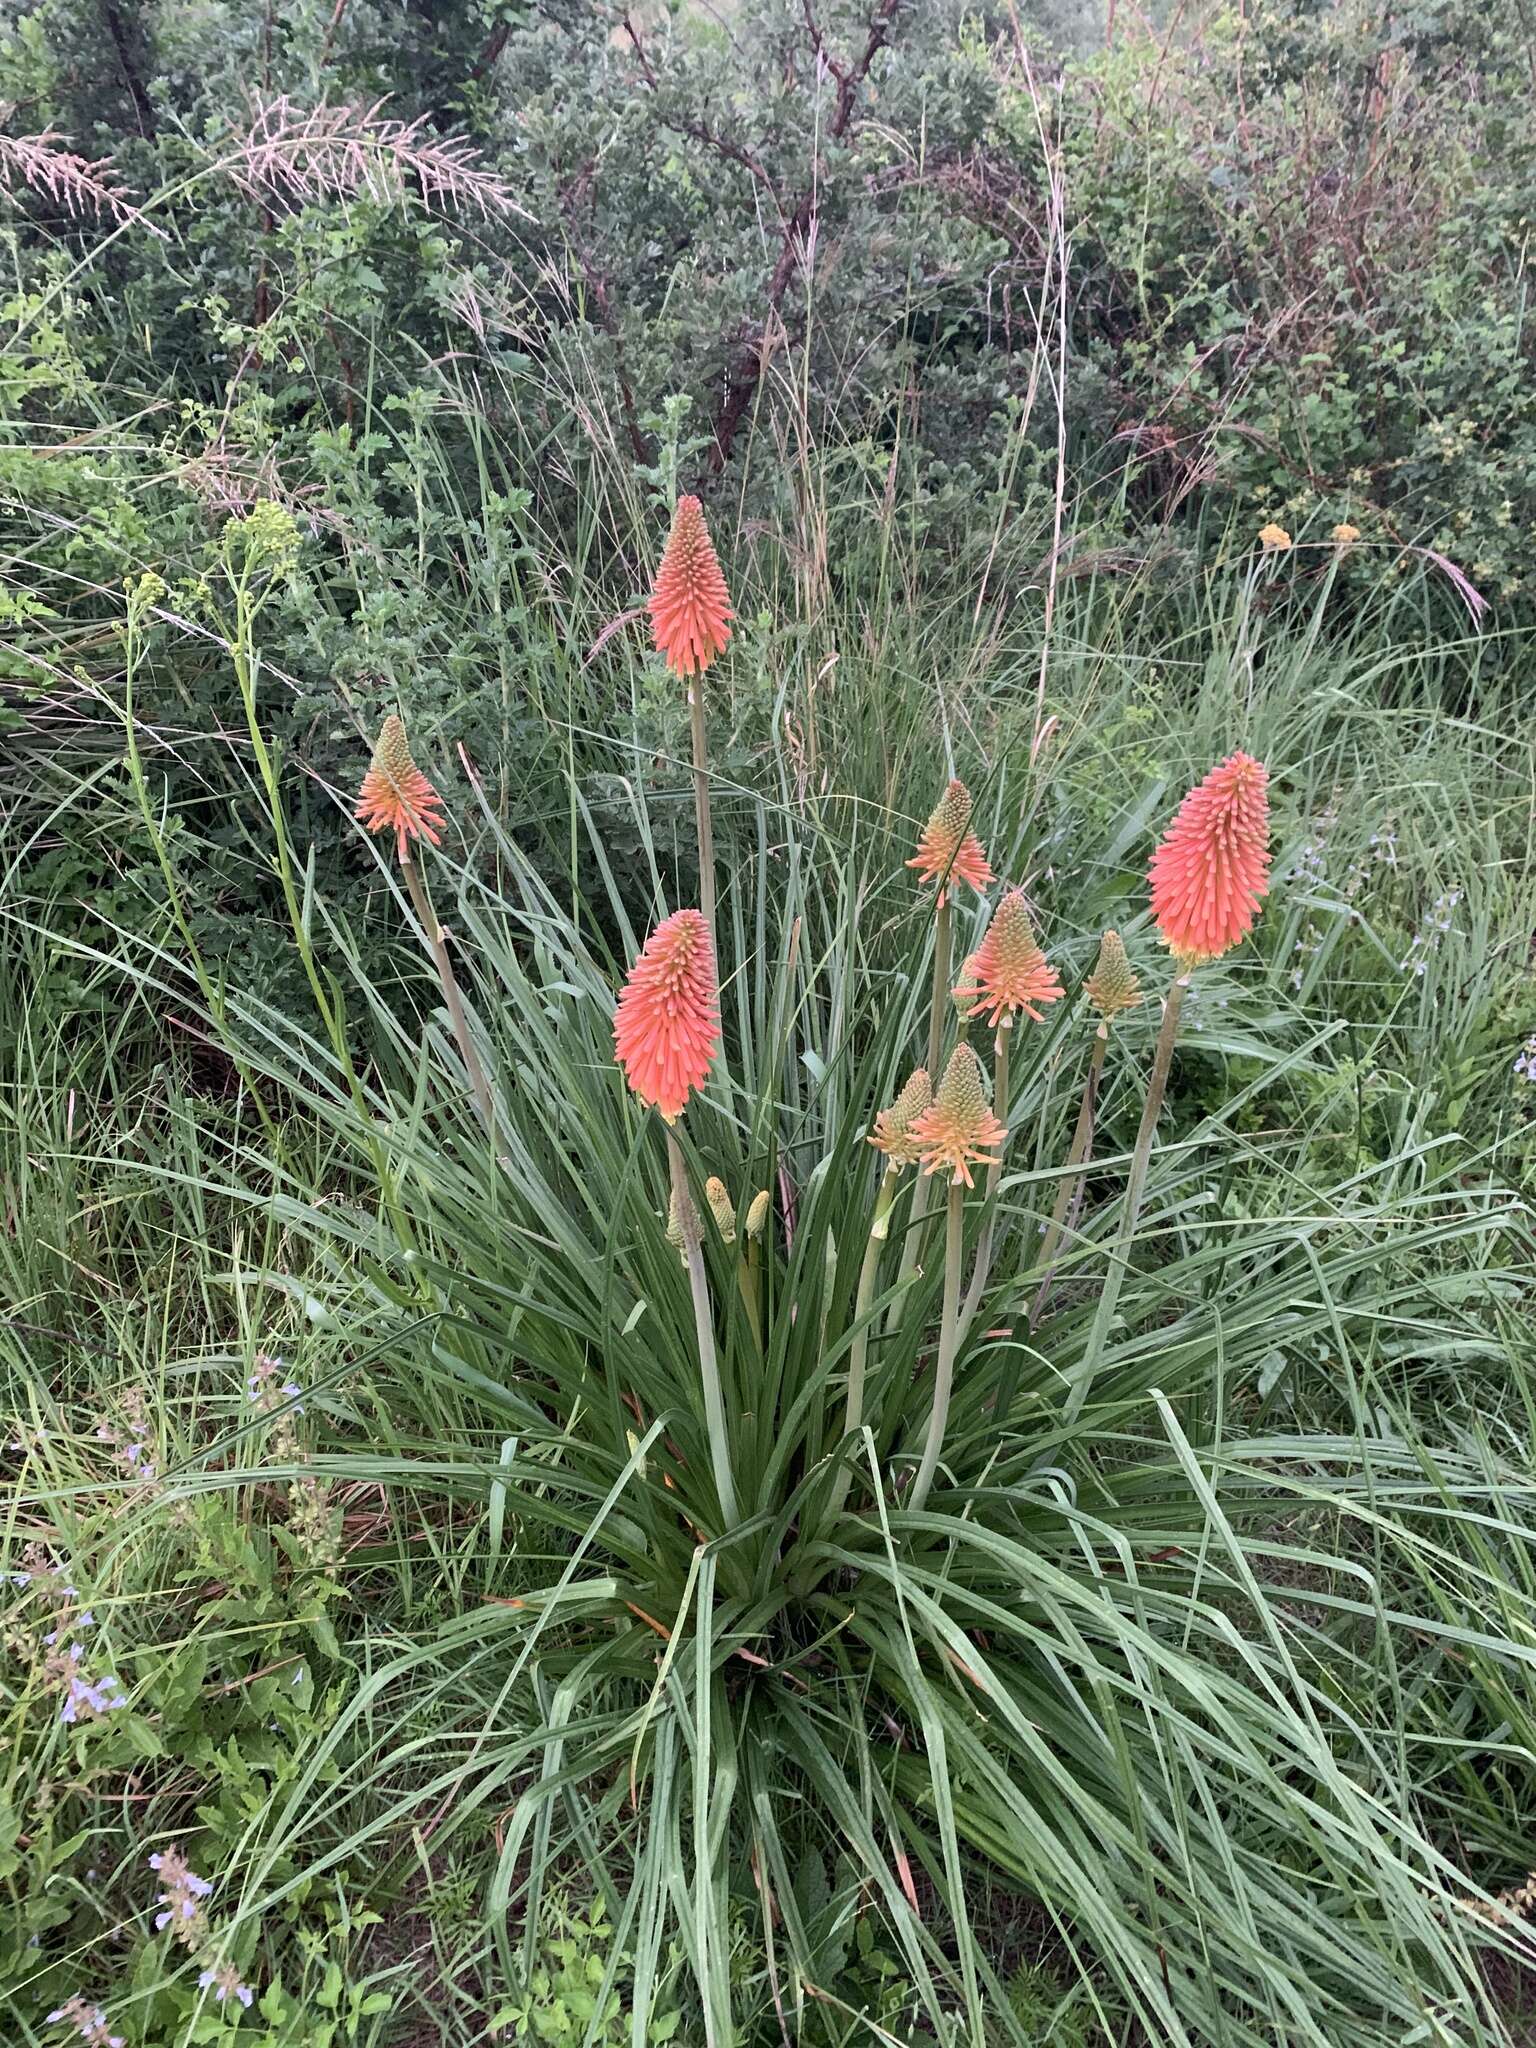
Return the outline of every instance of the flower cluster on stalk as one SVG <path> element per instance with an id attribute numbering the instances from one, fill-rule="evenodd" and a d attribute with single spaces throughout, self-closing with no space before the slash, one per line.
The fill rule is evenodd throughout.
<path id="1" fill-rule="evenodd" d="M 655 1106 L 669 1124 L 680 1117 L 690 1095 L 704 1085 L 719 1044 L 720 1029 L 715 961 L 709 931 L 699 910 L 683 908 L 662 921 L 646 941 L 621 994 L 614 1019 L 615 1053 L 631 1089 L 644 1101 Z"/>
<path id="2" fill-rule="evenodd" d="M 9 1649 L 33 1670 L 36 1681 L 57 1700 L 57 1720 L 64 1726 L 77 1727 L 100 1721 L 129 1704 L 118 1675 L 100 1669 L 84 1639 L 96 1628 L 96 1616 L 83 1602 L 70 1576 L 35 1545 L 25 1553 L 25 1568 L 9 1574 L 12 1587 L 22 1596 L 6 1623 L 5 1636 Z"/>
<path id="3" fill-rule="evenodd" d="M 421 838 L 438 847 L 443 816 L 442 798 L 414 760 L 401 719 L 393 714 L 385 718 L 377 739 L 370 766 L 363 781 L 355 816 L 370 832 L 393 831 L 396 837 L 397 858 L 403 865 L 407 860 L 410 840 Z"/>
<path id="4" fill-rule="evenodd" d="M 937 884 L 937 906 L 944 907 L 952 883 L 964 883 L 980 895 L 995 879 L 982 844 L 972 826 L 973 802 L 965 782 L 953 778 L 929 817 L 918 842 L 917 852 L 906 864 L 917 871 L 921 882 Z"/>
<path id="5" fill-rule="evenodd" d="M 211 1991 L 216 2002 L 223 2004 L 231 2000 L 248 2009 L 254 2001 L 254 1991 L 240 1979 L 238 1971 L 220 1955 L 217 1937 L 209 1925 L 205 1902 L 212 1896 L 213 1885 L 193 1871 L 181 1852 L 174 1847 L 152 1854 L 147 1861 L 160 1882 L 159 1909 L 153 1922 L 157 1931 L 170 1933 L 173 1940 L 201 1963 L 198 1981 L 200 1988 Z"/>
<path id="6" fill-rule="evenodd" d="M 304 1413 L 303 1391 L 284 1360 L 275 1354 L 257 1353 L 246 1384 L 247 1400 L 253 1412 L 269 1421 L 268 1448 L 280 1462 L 306 1464 L 309 1455 L 294 1424 Z M 301 1556 L 317 1571 L 334 1572 L 341 1560 L 339 1516 L 332 1503 L 330 1487 L 320 1478 L 306 1474 L 291 1480 L 288 1490 L 288 1533 Z"/>
<path id="7" fill-rule="evenodd" d="M 704 671 L 729 643 L 732 614 L 727 588 L 697 497 L 685 495 L 678 499 L 670 532 L 649 602 L 654 644 L 672 670 L 686 678 Z"/>
<path id="8" fill-rule="evenodd" d="M 49 2025 L 64 2025 L 89 2048 L 126 2048 L 125 2036 L 111 2031 L 104 2008 L 90 2004 L 78 1995 L 72 1995 L 46 2016 Z"/>
<path id="9" fill-rule="evenodd" d="M 970 1169 L 974 1164 L 996 1165 L 1008 1132 L 990 1106 L 986 1076 L 974 1049 L 964 1042 L 954 1048 L 932 1104 L 915 1119 L 910 1130 L 925 1175 L 944 1174 L 957 1184 L 974 1186 Z"/>

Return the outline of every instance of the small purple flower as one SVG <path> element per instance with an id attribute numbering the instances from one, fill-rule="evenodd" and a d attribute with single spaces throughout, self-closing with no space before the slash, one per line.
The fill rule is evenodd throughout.
<path id="1" fill-rule="evenodd" d="M 278 1378 L 288 1372 L 287 1363 L 275 1355 L 257 1354 L 252 1371 L 247 1380 L 248 1401 L 262 1414 L 273 1414 L 286 1403 L 293 1404 L 291 1412 L 296 1415 L 304 1413 L 301 1403 L 303 1388 L 292 1377 Z"/>
<path id="2" fill-rule="evenodd" d="M 210 1896 L 213 1886 L 192 1871 L 178 1850 L 171 1848 L 149 1857 L 149 1865 L 161 1878 L 160 1906 L 164 1909 L 154 1918 L 157 1932 L 172 1926 L 176 1940 L 193 1949 L 200 1943 L 204 1928 L 200 1901 Z"/>
<path id="3" fill-rule="evenodd" d="M 47 2015 L 47 2024 L 66 2024 L 74 2030 L 79 2039 L 95 2048 L 126 2048 L 125 2037 L 110 2033 L 105 2012 L 101 2007 L 88 2005 L 76 1994 Z"/>
<path id="4" fill-rule="evenodd" d="M 206 1968 L 201 1971 L 198 1980 L 200 1988 L 207 1989 L 212 1988 L 216 2001 L 222 2003 L 233 1996 L 244 2008 L 249 2008 L 253 2002 L 254 1992 L 242 1982 L 233 1966 L 225 1964 L 216 1969 Z"/>

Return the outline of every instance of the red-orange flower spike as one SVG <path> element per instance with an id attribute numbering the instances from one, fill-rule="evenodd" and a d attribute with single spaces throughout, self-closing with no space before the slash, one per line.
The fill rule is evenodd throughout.
<path id="1" fill-rule="evenodd" d="M 1154 854 L 1149 873 L 1152 913 L 1166 943 L 1182 968 L 1219 957 L 1248 934 L 1269 884 L 1267 770 L 1261 763 L 1239 750 L 1215 768 L 1186 797 Z"/>
<path id="2" fill-rule="evenodd" d="M 682 1111 L 691 1092 L 705 1084 L 720 1038 L 716 968 L 707 925 L 698 909 L 682 909 L 662 921 L 648 938 L 618 1000 L 614 1028 L 616 1057 L 632 1090 L 671 1123 Z"/>
<path id="3" fill-rule="evenodd" d="M 969 1019 L 983 1015 L 991 1026 L 1021 1010 L 1034 1021 L 1042 1021 L 1041 1007 L 1057 1001 L 1065 994 L 1061 983 L 1037 943 L 1023 889 L 1012 889 L 1001 899 L 980 948 L 968 961 L 953 995 Z"/>
<path id="4" fill-rule="evenodd" d="M 355 815 L 372 833 L 390 829 L 396 833 L 398 857 L 403 864 L 407 858 L 407 841 L 420 836 L 436 847 L 441 842 L 438 828 L 442 823 L 442 798 L 414 762 L 400 718 L 392 714 L 386 718 L 377 739 L 370 766 L 363 779 Z"/>
<path id="5" fill-rule="evenodd" d="M 938 882 L 937 904 L 941 907 L 946 903 L 949 882 L 962 880 L 981 894 L 994 879 L 983 846 L 971 828 L 972 798 L 963 781 L 952 780 L 929 818 L 918 843 L 918 853 L 905 864 L 919 871 L 922 880 Z"/>
<path id="6" fill-rule="evenodd" d="M 654 645 L 675 672 L 687 676 L 702 671 L 725 649 L 730 637 L 729 621 L 733 618 L 727 587 L 708 532 L 699 498 L 687 494 L 679 498 L 649 603 Z"/>
<path id="7" fill-rule="evenodd" d="M 952 1053 L 932 1106 L 911 1123 L 909 1135 L 920 1151 L 923 1172 L 930 1175 L 942 1171 L 955 1183 L 973 1187 L 971 1164 L 997 1164 L 996 1152 L 1006 1139 L 1008 1132 L 989 1106 L 984 1072 L 973 1048 L 961 1042 Z"/>

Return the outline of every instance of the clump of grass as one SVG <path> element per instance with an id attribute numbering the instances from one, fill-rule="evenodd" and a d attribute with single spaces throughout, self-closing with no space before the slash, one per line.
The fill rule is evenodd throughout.
<path id="1" fill-rule="evenodd" d="M 405 1817 L 431 1812 L 436 1853 L 467 1842 L 490 1803 L 504 1815 L 485 1878 L 491 1972 L 525 1996 L 547 1902 L 582 1868 L 613 1919 L 602 1999 L 626 1970 L 637 2026 L 672 2008 L 675 1942 L 706 2038 L 748 2037 L 766 2012 L 812 2002 L 819 1956 L 796 1903 L 806 1859 L 846 1857 L 930 2031 L 1025 2039 L 971 1901 L 978 1872 L 1033 1896 L 1060 1933 L 1069 1975 L 1158 2037 L 1384 2043 L 1432 1999 L 1472 2038 L 1498 2038 L 1474 1958 L 1514 1934 L 1453 1909 L 1472 1879 L 1455 1838 L 1426 1813 L 1408 1751 L 1426 1635 L 1469 1661 L 1490 1707 L 1517 1667 L 1521 1579 L 1478 1553 L 1492 1505 L 1519 1550 L 1527 1498 L 1478 1453 L 1383 1425 L 1403 1351 L 1492 1374 L 1506 1350 L 1495 1307 L 1518 1287 L 1517 1211 L 1456 1143 L 1410 1128 L 1380 1157 L 1338 1159 L 1325 1106 L 1274 1129 L 1262 1110 L 1325 1084 L 1341 1034 L 1288 993 L 1289 954 L 1216 971 L 1186 1040 L 1192 1072 L 1215 1070 L 1142 1159 L 1140 1222 L 1123 1242 L 1131 1155 L 1116 1142 L 1154 1024 L 1125 1013 L 1102 1081 L 1105 1143 L 1073 1227 L 1045 1246 L 1095 1045 L 1075 992 L 1097 953 L 1104 876 L 1145 859 L 1148 814 L 1107 821 L 1109 856 L 1057 866 L 1041 916 L 1067 994 L 1012 1048 L 1001 1115 L 1014 1135 L 996 1183 L 948 1200 L 943 1259 L 874 1235 L 884 1171 L 865 1138 L 929 1042 L 934 931 L 882 836 L 841 846 L 810 805 L 758 803 L 718 901 L 724 1055 L 665 1144 L 611 1061 L 614 991 L 638 949 L 629 876 L 571 910 L 486 805 L 459 814 L 482 851 L 440 859 L 494 1103 L 490 1138 L 447 1017 L 406 1014 L 354 951 L 339 906 L 291 891 L 325 1004 L 318 1035 L 243 990 L 201 1017 L 241 1071 L 326 1133 L 345 1200 L 331 1200 L 247 1117 L 219 1169 L 147 1177 L 281 1225 L 284 1258 L 240 1262 L 266 1292 L 294 1271 L 308 1326 L 333 1345 L 367 1329 L 370 1421 L 342 1406 L 315 1472 L 340 1491 L 375 1488 L 411 1526 L 388 1582 L 422 1549 L 460 1594 L 416 1640 L 408 1622 L 376 1679 L 339 1690 L 330 1722 L 267 1808 L 247 1883 L 270 1903 L 345 1857 L 377 1853 L 397 1872 Z M 122 937 L 121 969 L 147 1001 L 190 1000 L 178 962 Z M 633 779 L 633 812 L 657 909 L 670 900 L 645 777 Z M 761 1901 L 763 1977 L 737 1982 L 735 1904 Z M 433 1706 L 402 1745 L 374 1726 L 375 1702 L 394 1690 Z M 694 1202 L 682 1266 L 665 1228 L 672 1193 L 711 1181 L 726 1201 Z M 988 1230 L 993 1250 L 964 1335 L 956 1276 Z M 516 1591 L 492 1593 L 473 1547 L 493 1527 Z M 1045 839 L 1073 784 L 1063 762 L 1061 798 L 1037 788 L 1026 831 Z M 748 1241 L 734 1217 L 766 1187 L 780 1227 Z M 884 1212 L 892 1239 L 930 1236 L 900 1188 Z M 1119 920 L 1144 979 L 1154 955 L 1136 915 Z M 1116 1311 L 1099 1329 L 1107 1254 L 1121 1273 Z M 1021 841 L 1004 825 L 992 858 L 1018 872 Z M 437 1728 L 486 1730 L 445 1753 Z M 926 1435 L 930 1491 L 910 1483 Z M 604 833 L 582 818 L 600 873 Z"/>

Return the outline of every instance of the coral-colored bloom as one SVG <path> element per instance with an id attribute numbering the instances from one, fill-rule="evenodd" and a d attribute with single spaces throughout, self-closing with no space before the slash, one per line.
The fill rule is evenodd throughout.
<path id="1" fill-rule="evenodd" d="M 1007 1138 L 1007 1131 L 989 1106 L 985 1076 L 975 1050 L 963 1042 L 952 1053 L 933 1104 L 911 1124 L 910 1137 L 918 1146 L 924 1172 L 930 1175 L 943 1170 L 955 1184 L 973 1186 L 971 1164 L 998 1164 L 997 1150 Z"/>
<path id="2" fill-rule="evenodd" d="M 392 830 L 396 833 L 398 857 L 403 864 L 407 857 L 407 841 L 420 836 L 435 846 L 440 844 L 439 826 L 443 823 L 441 797 L 413 760 L 402 721 L 394 714 L 387 716 L 378 736 L 370 766 L 363 780 L 355 816 L 372 832 Z"/>
<path id="3" fill-rule="evenodd" d="M 1040 1008 L 1063 997 L 1063 986 L 1038 945 L 1023 890 L 1015 888 L 1002 897 L 980 948 L 968 961 L 953 995 L 969 1019 L 984 1015 L 991 1026 L 1021 1010 L 1034 1021 L 1042 1021 Z"/>
<path id="4" fill-rule="evenodd" d="M 1257 536 L 1262 550 L 1267 553 L 1271 552 L 1280 553 L 1289 551 L 1293 544 L 1291 534 L 1277 523 L 1272 522 L 1261 528 Z"/>
<path id="5" fill-rule="evenodd" d="M 1185 798 L 1155 853 L 1149 870 L 1152 912 L 1166 943 L 1182 967 L 1221 956 L 1249 932 L 1268 886 L 1268 770 L 1240 750 L 1210 772 Z"/>
<path id="6" fill-rule="evenodd" d="M 1107 1020 L 1141 1003 L 1141 988 L 1117 931 L 1105 930 L 1095 968 L 1085 981 L 1085 992 L 1102 1017 Z"/>
<path id="7" fill-rule="evenodd" d="M 713 951 L 706 923 L 698 909 L 682 909 L 662 921 L 648 938 L 618 1000 L 614 1026 L 616 1057 L 633 1092 L 655 1105 L 669 1124 L 681 1113 L 691 1092 L 704 1084 L 720 1041 L 718 995 Z"/>
<path id="8" fill-rule="evenodd" d="M 994 879 L 983 846 L 971 828 L 973 801 L 963 781 L 951 780 L 943 796 L 931 814 L 919 840 L 917 854 L 905 864 L 918 871 L 922 880 L 938 882 L 937 906 L 944 906 L 950 881 L 964 881 L 981 894 Z"/>
<path id="9" fill-rule="evenodd" d="M 654 645 L 674 671 L 684 676 L 703 671 L 729 642 L 732 613 L 727 587 L 708 532 L 699 498 L 687 494 L 679 498 L 649 603 Z"/>
<path id="10" fill-rule="evenodd" d="M 917 1162 L 919 1148 L 912 1136 L 912 1126 L 915 1120 L 930 1107 L 932 1100 L 931 1080 L 927 1069 L 920 1067 L 913 1071 L 894 1102 L 877 1113 L 874 1132 L 867 1141 L 884 1154 L 892 1166 L 898 1168 Z"/>
<path id="11" fill-rule="evenodd" d="M 1331 529 L 1330 537 L 1340 548 L 1347 548 L 1361 538 L 1360 529 L 1349 522 L 1340 522 Z"/>

